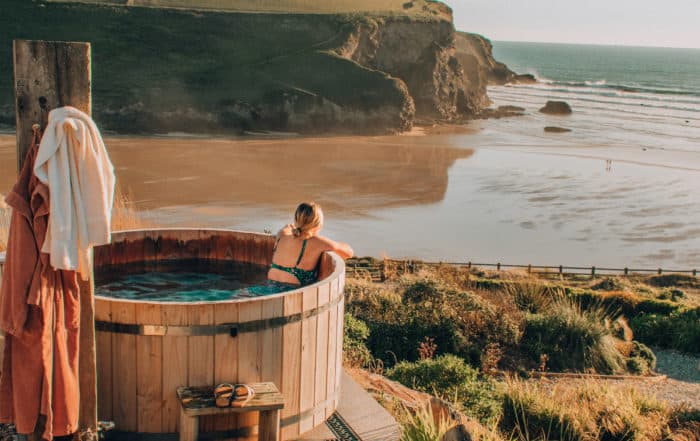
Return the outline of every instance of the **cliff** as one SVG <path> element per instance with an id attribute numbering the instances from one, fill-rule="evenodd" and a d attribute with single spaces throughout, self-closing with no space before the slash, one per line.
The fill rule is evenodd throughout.
<path id="1" fill-rule="evenodd" d="M 481 35 L 463 32 L 457 32 L 455 36 L 455 44 L 456 56 L 459 61 L 465 70 L 465 74 L 474 78 L 479 77 L 478 83 L 482 85 L 502 85 L 507 83 L 520 82 L 535 82 L 535 78 L 531 75 L 527 74 L 517 74 L 511 70 L 503 63 L 496 61 L 493 55 L 493 49 L 491 41 Z"/>
<path id="2" fill-rule="evenodd" d="M 466 40 L 454 30 L 450 9 L 443 4 L 425 0 L 401 2 L 401 10 L 383 13 L 307 14 L 239 13 L 38 1 L 4 0 L 0 26 L 9 38 L 91 41 L 92 45 L 94 117 L 104 128 L 118 133 L 223 132 L 257 130 L 382 133 L 409 130 L 415 121 L 459 120 L 473 116 L 487 106 L 485 66 L 495 66 L 487 40 Z M 14 125 L 14 114 L 11 65 L 0 62 L 0 117 L 0 124 Z M 0 58 L 11 61 L 11 44 L 0 45 Z"/>

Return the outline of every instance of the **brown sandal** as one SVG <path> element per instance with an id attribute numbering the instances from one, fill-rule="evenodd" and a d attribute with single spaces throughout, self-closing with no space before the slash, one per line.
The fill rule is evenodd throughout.
<path id="1" fill-rule="evenodd" d="M 255 391 L 250 386 L 243 384 L 237 384 L 223 383 L 216 386 L 214 390 L 215 405 L 220 408 L 233 407 L 242 407 L 250 401 L 255 396 Z"/>

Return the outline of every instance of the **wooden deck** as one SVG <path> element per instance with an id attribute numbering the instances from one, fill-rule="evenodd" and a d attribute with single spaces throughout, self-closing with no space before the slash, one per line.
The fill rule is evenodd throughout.
<path id="1" fill-rule="evenodd" d="M 394 419 L 379 403 L 347 374 L 343 371 L 341 382 L 341 391 L 340 402 L 336 412 L 327 420 L 325 424 L 301 435 L 296 441 L 399 441 L 401 434 L 400 426 Z"/>

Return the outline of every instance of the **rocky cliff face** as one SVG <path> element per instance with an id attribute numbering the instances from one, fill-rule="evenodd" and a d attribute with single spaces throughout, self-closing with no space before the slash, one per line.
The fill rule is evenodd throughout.
<path id="1" fill-rule="evenodd" d="M 11 4 L 0 18 L 0 28 L 7 30 L 8 37 L 92 42 L 94 115 L 103 128 L 121 133 L 214 132 L 269 130 L 304 132 L 398 132 L 410 129 L 415 122 L 457 121 L 477 115 L 489 104 L 485 86 L 490 82 L 507 82 L 513 73 L 492 58 L 490 42 L 482 37 L 455 32 L 450 9 L 442 3 L 414 0 L 403 3 L 404 10 L 390 14 L 246 14 L 38 1 L 2 0 Z M 0 126 L 14 124 L 13 94 L 10 81 L 0 81 Z M 0 78 L 11 78 L 11 65 L 0 65 Z M 0 58 L 10 59 L 9 46 L 0 46 Z M 82 17 L 90 15 L 90 23 L 82 24 Z M 54 27 L 44 23 L 62 23 Z"/>
<path id="2" fill-rule="evenodd" d="M 351 59 L 364 66 L 387 73 L 404 81 L 415 104 L 416 116 L 420 119 L 430 119 L 453 120 L 478 112 L 488 103 L 482 78 L 470 74 L 470 70 L 465 70 L 457 55 L 455 44 L 455 32 L 452 22 L 447 20 L 424 22 L 412 20 L 405 17 L 394 18 L 369 18 L 355 25 L 346 42 L 336 51 L 342 56 Z"/>
<path id="3" fill-rule="evenodd" d="M 464 68 L 466 74 L 470 77 L 479 78 L 478 83 L 485 86 L 487 84 L 502 85 L 507 83 L 516 82 L 534 82 L 535 78 L 530 75 L 524 75 L 518 74 L 509 69 L 505 64 L 495 60 L 493 54 L 491 41 L 481 35 L 463 32 L 457 32 L 455 36 L 455 48 L 456 56 Z"/>

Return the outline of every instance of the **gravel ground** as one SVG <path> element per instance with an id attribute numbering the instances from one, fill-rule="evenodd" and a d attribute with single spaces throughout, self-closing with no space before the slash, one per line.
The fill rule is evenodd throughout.
<path id="1" fill-rule="evenodd" d="M 700 383 L 700 357 L 685 355 L 674 351 L 652 348 L 657 357 L 657 371 L 668 376 L 670 378 L 681 381 L 692 383 Z"/>

